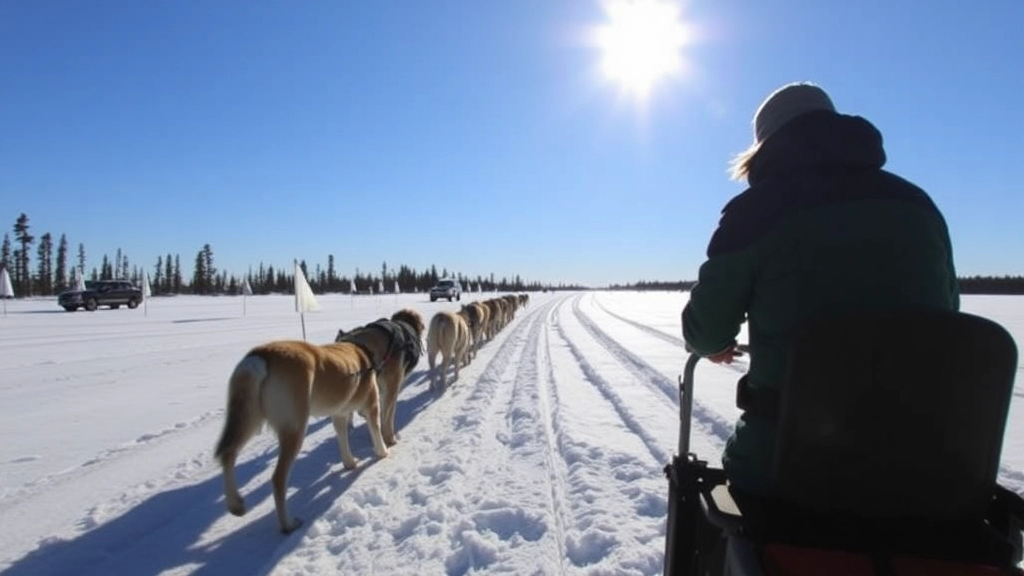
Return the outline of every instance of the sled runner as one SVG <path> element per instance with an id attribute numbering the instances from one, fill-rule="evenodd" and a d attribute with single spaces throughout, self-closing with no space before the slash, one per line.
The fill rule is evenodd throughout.
<path id="1" fill-rule="evenodd" d="M 680 429 L 678 453 L 664 470 L 670 481 L 664 575 L 795 576 L 1024 575 L 1020 569 L 1024 500 L 997 483 L 1000 454 L 1017 364 L 1017 350 L 1011 336 L 997 323 L 970 314 L 939 311 L 865 312 L 815 319 L 796 334 L 784 385 L 778 394 L 753 396 L 741 386 L 737 393 L 740 407 L 775 419 L 777 433 L 771 498 L 736 508 L 723 472 L 689 451 L 694 372 L 699 356 L 690 354 L 680 381 Z"/>

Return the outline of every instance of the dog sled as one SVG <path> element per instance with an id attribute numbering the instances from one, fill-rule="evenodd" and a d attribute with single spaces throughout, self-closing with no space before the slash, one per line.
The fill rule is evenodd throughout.
<path id="1" fill-rule="evenodd" d="M 680 381 L 680 428 L 678 452 L 665 468 L 669 486 L 664 575 L 735 576 L 881 576 L 1024 575 L 1020 567 L 1024 500 L 997 482 L 1000 455 L 1017 364 L 1017 350 L 1011 336 L 995 322 L 965 313 L 919 311 L 862 313 L 817 319 L 798 332 L 790 357 L 787 380 L 775 397 L 740 398 L 738 404 L 772 412 L 777 428 L 773 478 L 774 496 L 745 516 L 732 500 L 724 472 L 688 450 L 697 354 L 690 354 Z"/>

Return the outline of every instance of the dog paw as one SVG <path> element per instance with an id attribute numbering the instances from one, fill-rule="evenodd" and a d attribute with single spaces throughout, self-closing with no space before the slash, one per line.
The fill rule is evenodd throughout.
<path id="1" fill-rule="evenodd" d="M 227 504 L 227 508 L 230 513 L 236 516 L 243 516 L 246 512 L 246 508 L 243 500 L 239 498 L 240 499 L 235 500 L 235 499 L 228 500 Z"/>
<path id="2" fill-rule="evenodd" d="M 344 461 L 343 464 L 343 468 L 346 470 L 351 470 L 355 469 L 358 465 L 358 461 L 356 460 L 353 460 L 349 461 Z"/>
<path id="3" fill-rule="evenodd" d="M 288 524 L 281 527 L 281 532 L 286 535 L 292 532 L 303 524 L 302 520 L 298 518 L 293 518 Z"/>
<path id="4" fill-rule="evenodd" d="M 383 451 L 377 452 L 376 451 L 376 455 L 380 458 L 385 458 L 389 455 L 389 451 L 385 448 Z"/>

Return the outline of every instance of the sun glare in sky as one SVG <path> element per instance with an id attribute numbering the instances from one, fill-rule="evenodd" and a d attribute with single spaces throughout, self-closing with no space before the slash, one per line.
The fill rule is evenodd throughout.
<path id="1" fill-rule="evenodd" d="M 684 71 L 683 48 L 692 40 L 690 31 L 682 20 L 679 4 L 664 0 L 609 0 L 603 4 L 608 21 L 595 30 L 594 38 L 603 53 L 601 67 L 605 76 L 639 99 L 645 100 L 657 82 L 680 74 Z"/>

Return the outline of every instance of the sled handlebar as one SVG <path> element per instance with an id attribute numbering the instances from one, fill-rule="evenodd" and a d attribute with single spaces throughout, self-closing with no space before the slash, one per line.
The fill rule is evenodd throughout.
<path id="1" fill-rule="evenodd" d="M 686 348 L 690 353 L 686 361 L 682 375 L 678 378 L 679 388 L 680 422 L 680 428 L 678 444 L 678 455 L 683 456 L 689 453 L 690 435 L 690 425 L 692 417 L 694 378 L 695 367 L 702 357 L 696 352 L 691 350 L 687 344 Z M 749 344 L 737 344 L 734 349 L 740 353 L 749 353 Z"/>
<path id="2" fill-rule="evenodd" d="M 683 374 L 679 379 L 680 429 L 678 439 L 678 455 L 684 456 L 689 453 L 690 425 L 692 414 L 694 376 L 695 368 L 701 357 L 697 352 L 691 352 L 685 364 Z"/>

